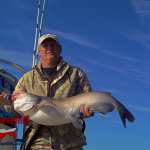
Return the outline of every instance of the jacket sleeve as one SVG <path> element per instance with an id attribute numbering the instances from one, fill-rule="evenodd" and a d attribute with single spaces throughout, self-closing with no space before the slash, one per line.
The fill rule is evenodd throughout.
<path id="1" fill-rule="evenodd" d="M 24 87 L 24 77 L 22 77 L 17 84 L 14 91 L 13 92 L 13 93 L 17 93 L 24 92 L 26 91 Z M 4 107 L 6 111 L 6 112 L 10 113 L 14 113 L 15 118 L 16 117 L 20 117 L 21 115 L 14 110 L 12 106 L 8 105 L 4 105 Z"/>
<path id="2" fill-rule="evenodd" d="M 90 92 L 92 91 L 92 88 L 86 75 L 83 71 L 79 70 L 78 79 L 77 80 L 76 95 L 83 93 Z"/>
<path id="3" fill-rule="evenodd" d="M 12 92 L 15 93 L 26 92 L 25 84 L 24 79 L 24 75 L 18 82 L 16 86 L 14 91 Z"/>

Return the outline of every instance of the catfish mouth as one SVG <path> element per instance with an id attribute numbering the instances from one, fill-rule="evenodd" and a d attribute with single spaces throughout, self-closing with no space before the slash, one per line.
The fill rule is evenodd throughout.
<path id="1" fill-rule="evenodd" d="M 31 110 L 34 106 L 35 105 L 31 105 L 29 106 L 23 106 L 19 108 L 18 109 L 19 112 L 25 112 Z M 16 109 L 17 109 L 17 108 L 16 107 Z"/>

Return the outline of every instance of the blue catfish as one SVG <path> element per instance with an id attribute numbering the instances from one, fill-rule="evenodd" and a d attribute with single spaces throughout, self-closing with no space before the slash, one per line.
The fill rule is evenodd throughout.
<path id="1" fill-rule="evenodd" d="M 94 113 L 97 112 L 104 114 L 104 115 L 108 113 L 108 112 L 112 112 L 115 108 L 119 115 L 123 123 L 124 127 L 126 127 L 126 119 L 127 117 L 128 121 L 133 123 L 135 119 L 133 115 L 118 101 L 113 97 L 112 97 L 110 93 L 96 92 L 87 92 L 89 93 L 85 93 L 78 95 L 66 98 L 58 99 L 54 99 L 47 97 L 38 96 L 33 94 L 27 93 L 17 93 L 13 95 L 14 102 L 13 103 L 15 111 L 24 116 L 29 116 L 29 119 L 39 124 L 53 126 L 69 123 L 72 123 L 78 130 L 82 129 L 83 122 L 80 118 L 80 110 L 81 106 L 87 106 L 90 111 L 91 109 Z"/>

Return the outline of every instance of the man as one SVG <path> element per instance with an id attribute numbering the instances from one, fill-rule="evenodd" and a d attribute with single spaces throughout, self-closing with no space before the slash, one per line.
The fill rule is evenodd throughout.
<path id="1" fill-rule="evenodd" d="M 63 59 L 60 55 L 62 52 L 62 47 L 59 43 L 57 36 L 52 34 L 47 34 L 40 37 L 38 45 L 38 51 L 41 58 L 39 65 L 35 66 L 33 70 L 27 73 L 21 78 L 16 87 L 14 93 L 22 92 L 26 92 L 34 94 L 41 96 L 50 97 L 56 99 L 69 97 L 83 93 L 88 92 L 92 90 L 86 75 L 79 67 L 70 66 L 67 62 L 63 61 Z M 31 121 L 29 126 L 24 136 L 25 138 L 26 144 L 25 148 L 32 150 L 38 149 L 55 150 L 83 150 L 82 146 L 86 145 L 86 141 L 84 135 L 84 125 L 82 130 L 77 130 L 71 123 L 57 126 L 46 126 L 37 124 Z M 90 112 L 86 106 L 82 106 L 80 110 L 83 114 L 82 118 L 87 118 L 93 115 L 91 110 Z M 0 104 L 9 105 L 10 103 L 6 98 L 8 94 L 2 93 L 0 96 Z M 10 112 L 14 110 L 7 106 L 5 106 L 6 111 Z"/>

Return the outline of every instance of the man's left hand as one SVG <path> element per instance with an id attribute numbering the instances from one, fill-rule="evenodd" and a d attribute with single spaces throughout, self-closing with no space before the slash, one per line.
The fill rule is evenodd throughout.
<path id="1" fill-rule="evenodd" d="M 0 91 L 0 105 L 11 105 L 11 103 L 9 99 L 7 99 L 8 94 L 5 93 Z"/>
<path id="2" fill-rule="evenodd" d="M 90 110 L 86 107 L 88 106 L 82 106 L 80 110 L 81 113 L 82 111 L 83 115 L 82 114 L 81 118 L 88 118 L 92 116 L 94 116 L 94 115 L 93 111 Z"/>

